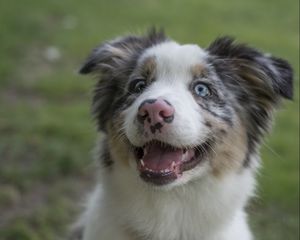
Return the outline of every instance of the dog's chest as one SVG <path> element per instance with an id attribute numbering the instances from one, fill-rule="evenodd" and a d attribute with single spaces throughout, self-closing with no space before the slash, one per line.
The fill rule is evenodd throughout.
<path id="1" fill-rule="evenodd" d="M 128 203 L 126 200 L 120 205 L 122 209 L 120 218 L 123 218 L 123 223 L 125 223 L 125 227 L 135 239 L 140 240 L 148 239 L 141 236 L 151 236 L 151 239 L 160 240 L 200 240 L 198 239 L 208 240 L 215 239 L 213 236 L 222 225 L 225 216 L 228 217 L 228 208 L 221 208 L 221 205 L 217 203 L 218 195 L 213 198 L 209 199 L 205 196 L 201 197 L 198 193 L 191 193 L 187 192 L 179 194 L 169 194 L 162 192 L 159 197 L 151 195 L 146 196 L 138 195 Z"/>

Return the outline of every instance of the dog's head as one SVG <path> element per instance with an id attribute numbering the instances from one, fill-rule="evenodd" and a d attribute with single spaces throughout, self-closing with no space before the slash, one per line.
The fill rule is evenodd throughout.
<path id="1" fill-rule="evenodd" d="M 110 159 L 109 163 L 115 161 L 136 168 L 136 172 L 144 181 L 159 185 L 175 186 L 209 174 L 219 177 L 231 171 L 238 171 L 251 165 L 251 159 L 256 153 L 262 136 L 268 130 L 274 109 L 282 97 L 292 99 L 292 69 L 286 61 L 262 53 L 245 45 L 236 43 L 229 37 L 218 38 L 208 48 L 203 49 L 196 45 L 181 45 L 165 37 L 162 32 L 152 31 L 145 36 L 128 36 L 108 42 L 95 49 L 81 68 L 80 74 L 94 73 L 99 79 L 94 91 L 93 110 L 99 129 L 106 133 L 110 150 L 107 154 Z"/>

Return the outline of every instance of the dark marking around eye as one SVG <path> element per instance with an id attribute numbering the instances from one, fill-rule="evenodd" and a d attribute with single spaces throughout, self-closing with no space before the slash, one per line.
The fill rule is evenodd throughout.
<path id="1" fill-rule="evenodd" d="M 222 116 L 217 114 L 211 110 L 207 107 L 202 104 L 197 103 L 203 108 L 201 109 L 203 109 L 208 112 L 215 117 L 216 117 L 222 120 L 228 124 L 228 125 L 232 127 L 233 125 L 232 121 L 229 116 Z"/>

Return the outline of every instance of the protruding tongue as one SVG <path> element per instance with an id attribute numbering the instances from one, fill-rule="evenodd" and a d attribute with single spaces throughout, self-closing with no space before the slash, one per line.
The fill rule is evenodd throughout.
<path id="1" fill-rule="evenodd" d="M 143 161 L 145 165 L 145 167 L 154 171 L 158 171 L 167 170 L 171 171 L 171 169 L 174 170 L 173 168 L 182 160 L 183 156 L 183 150 L 181 149 L 176 149 L 169 147 L 162 146 L 161 144 L 154 144 L 156 143 L 148 145 L 144 148 L 144 154 Z"/>

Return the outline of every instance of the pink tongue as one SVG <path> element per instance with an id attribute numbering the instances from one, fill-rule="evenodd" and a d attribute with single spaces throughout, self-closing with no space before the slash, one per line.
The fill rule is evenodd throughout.
<path id="1" fill-rule="evenodd" d="M 145 153 L 143 160 L 144 163 L 147 168 L 155 171 L 159 171 L 168 169 L 171 170 L 172 168 L 172 163 L 173 161 L 176 165 L 182 160 L 183 152 L 181 149 L 175 149 L 163 147 L 159 144 L 152 144 L 150 145 L 145 147 L 144 151 Z"/>

